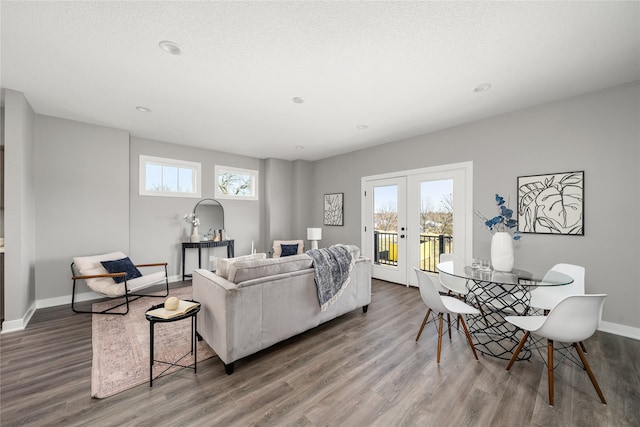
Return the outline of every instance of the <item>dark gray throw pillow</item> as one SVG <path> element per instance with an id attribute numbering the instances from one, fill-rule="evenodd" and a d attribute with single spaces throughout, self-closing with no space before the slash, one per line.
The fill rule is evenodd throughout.
<path id="1" fill-rule="evenodd" d="M 122 259 L 110 261 L 101 261 L 101 263 L 104 267 L 109 273 L 118 273 L 122 272 L 126 273 L 126 279 L 129 280 L 142 276 L 142 273 L 139 271 L 128 257 Z M 115 277 L 113 278 L 116 283 L 122 283 L 125 279 L 124 275 L 119 277 Z"/>
<path id="2" fill-rule="evenodd" d="M 296 255 L 298 251 L 298 244 L 281 244 L 281 257 Z"/>

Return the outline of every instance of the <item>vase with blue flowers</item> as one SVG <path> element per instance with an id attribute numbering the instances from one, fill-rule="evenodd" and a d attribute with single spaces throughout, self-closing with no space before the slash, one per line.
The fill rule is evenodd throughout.
<path id="1" fill-rule="evenodd" d="M 521 239 L 517 229 L 517 221 L 513 217 L 513 211 L 507 207 L 504 198 L 496 193 L 495 198 L 498 210 L 498 215 L 490 219 L 487 218 L 478 211 L 474 210 L 474 214 L 483 220 L 484 224 L 493 234 L 491 245 L 491 260 L 494 270 L 498 271 L 509 272 L 513 269 L 514 261 L 514 254 L 513 241 Z"/>

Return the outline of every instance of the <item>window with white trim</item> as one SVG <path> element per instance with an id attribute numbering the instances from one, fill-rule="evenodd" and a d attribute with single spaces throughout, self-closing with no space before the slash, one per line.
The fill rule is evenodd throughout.
<path id="1" fill-rule="evenodd" d="M 254 170 L 242 169 L 217 165 L 215 167 L 215 198 L 226 199 L 258 200 L 258 171 Z"/>
<path id="2" fill-rule="evenodd" d="M 201 163 L 157 157 L 144 155 L 139 155 L 139 195 L 174 197 L 188 197 L 201 198 Z"/>

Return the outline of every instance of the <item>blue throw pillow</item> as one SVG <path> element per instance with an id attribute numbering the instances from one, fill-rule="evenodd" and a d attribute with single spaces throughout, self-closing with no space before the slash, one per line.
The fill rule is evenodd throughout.
<path id="1" fill-rule="evenodd" d="M 298 253 L 298 244 L 281 244 L 281 257 L 283 257 L 295 255 Z"/>
<path id="2" fill-rule="evenodd" d="M 104 267 L 109 273 L 119 273 L 123 272 L 126 273 L 126 279 L 129 280 L 142 276 L 142 273 L 139 271 L 128 257 L 122 259 L 110 261 L 101 261 L 101 263 Z M 125 276 L 115 277 L 113 278 L 116 283 L 120 283 L 124 282 Z"/>

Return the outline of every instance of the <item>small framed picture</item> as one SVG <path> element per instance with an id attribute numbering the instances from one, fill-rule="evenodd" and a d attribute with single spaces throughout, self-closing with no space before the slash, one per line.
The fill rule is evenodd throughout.
<path id="1" fill-rule="evenodd" d="M 518 213 L 518 231 L 522 233 L 573 235 L 584 235 L 584 171 L 568 172 L 517 177 L 518 201 L 517 209 Z"/>
<path id="2" fill-rule="evenodd" d="M 324 214 L 323 216 L 324 220 L 323 224 L 330 226 L 343 226 L 343 205 L 344 193 L 334 193 L 330 194 L 324 194 Z"/>

